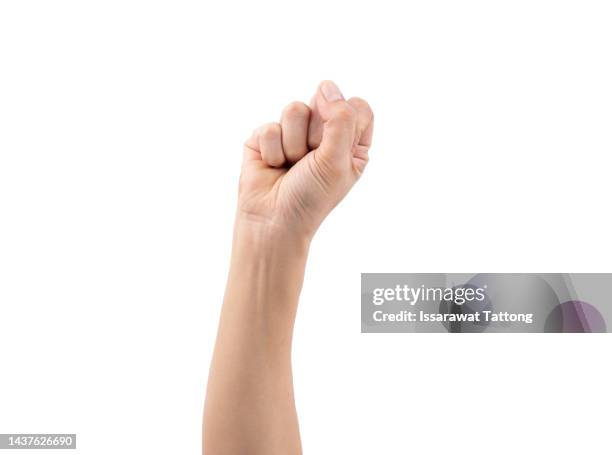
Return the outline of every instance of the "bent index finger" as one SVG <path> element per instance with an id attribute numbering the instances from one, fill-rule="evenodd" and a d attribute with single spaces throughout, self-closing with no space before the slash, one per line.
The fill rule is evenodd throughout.
<path id="1" fill-rule="evenodd" d="M 288 161 L 292 163 L 299 161 L 302 157 L 308 153 L 308 133 L 310 117 L 310 109 L 306 104 L 299 102 L 293 102 L 286 107 L 283 111 L 281 119 L 282 137 L 282 143 L 285 156 Z"/>

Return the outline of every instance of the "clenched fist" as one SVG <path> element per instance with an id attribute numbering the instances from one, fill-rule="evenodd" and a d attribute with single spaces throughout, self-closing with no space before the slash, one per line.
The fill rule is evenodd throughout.
<path id="1" fill-rule="evenodd" d="M 280 123 L 268 123 L 255 130 L 244 146 L 244 159 L 240 181 L 239 198 L 239 216 L 269 227 L 277 227 L 311 236 L 325 217 L 344 197 L 363 172 L 368 161 L 368 151 L 372 141 L 373 123 L 373 114 L 367 102 L 359 98 L 345 99 L 338 87 L 331 81 L 324 81 L 320 85 L 309 106 L 300 102 L 291 103 L 283 111 Z"/>

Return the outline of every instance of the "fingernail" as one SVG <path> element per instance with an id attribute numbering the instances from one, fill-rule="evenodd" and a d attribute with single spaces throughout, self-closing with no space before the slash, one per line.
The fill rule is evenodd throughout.
<path id="1" fill-rule="evenodd" d="M 336 84 L 331 81 L 324 81 L 321 85 L 321 91 L 325 99 L 329 102 L 337 101 L 339 100 L 343 100 L 344 98 L 340 90 L 336 85 Z"/>

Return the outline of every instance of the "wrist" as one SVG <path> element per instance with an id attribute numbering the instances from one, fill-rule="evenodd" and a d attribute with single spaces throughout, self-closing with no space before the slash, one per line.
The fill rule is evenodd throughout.
<path id="1" fill-rule="evenodd" d="M 238 217 L 235 222 L 230 271 L 230 282 L 235 284 L 239 282 L 244 285 L 257 290 L 256 297 L 261 297 L 261 304 L 267 306 L 276 302 L 282 306 L 289 307 L 296 305 L 301 288 L 311 237 L 302 233 L 296 232 L 271 224 Z"/>
<path id="2" fill-rule="evenodd" d="M 236 217 L 234 227 L 233 244 L 234 250 L 238 250 L 245 253 L 255 253 L 266 256 L 271 255 L 297 255 L 306 257 L 314 232 L 303 228 L 298 228 L 281 224 L 266 220 L 255 220 L 248 216 L 240 214 Z"/>

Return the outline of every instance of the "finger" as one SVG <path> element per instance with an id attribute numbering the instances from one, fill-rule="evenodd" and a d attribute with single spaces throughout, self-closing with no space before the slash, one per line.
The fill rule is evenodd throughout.
<path id="1" fill-rule="evenodd" d="M 276 167 L 281 167 L 285 162 L 285 158 L 283 152 L 281 134 L 281 126 L 277 123 L 268 123 L 259 128 L 258 134 L 259 138 L 259 148 L 262 158 L 269 166 Z"/>
<path id="2" fill-rule="evenodd" d="M 357 133 L 358 137 L 358 145 L 370 147 L 372 140 L 374 119 L 372 110 L 366 101 L 357 97 L 353 97 L 347 101 L 356 109 L 358 117 Z M 321 143 L 323 128 L 323 121 L 316 102 L 317 96 L 315 95 L 311 102 L 311 116 L 309 130 L 308 144 L 311 149 L 317 148 Z"/>
<path id="3" fill-rule="evenodd" d="M 357 97 L 353 97 L 347 101 L 354 108 L 357 113 L 357 145 L 368 147 L 371 146 L 373 131 L 373 113 L 368 103 L 364 100 Z"/>
<path id="4" fill-rule="evenodd" d="M 337 86 L 332 81 L 324 81 L 319 87 L 316 101 L 318 110 L 323 121 L 323 134 L 321 143 L 319 149 L 323 155 L 333 161 L 341 160 L 351 156 L 352 148 L 356 137 L 357 119 L 357 112 L 344 98 Z"/>
<path id="5" fill-rule="evenodd" d="M 261 160 L 262 158 L 259 147 L 259 129 L 255 129 L 249 138 L 245 141 L 243 149 L 243 161 Z"/>
<path id="6" fill-rule="evenodd" d="M 281 119 L 282 137 L 282 145 L 285 157 L 290 162 L 294 163 L 300 160 L 308 151 L 308 132 L 310 116 L 310 109 L 306 104 L 299 102 L 293 102 L 286 107 L 283 111 Z"/>
<path id="7" fill-rule="evenodd" d="M 312 99 L 310 103 L 310 108 L 311 112 L 310 119 L 308 134 L 308 146 L 310 150 L 318 148 L 321 142 L 323 130 L 323 121 L 316 103 L 317 95 L 315 95 Z"/>

